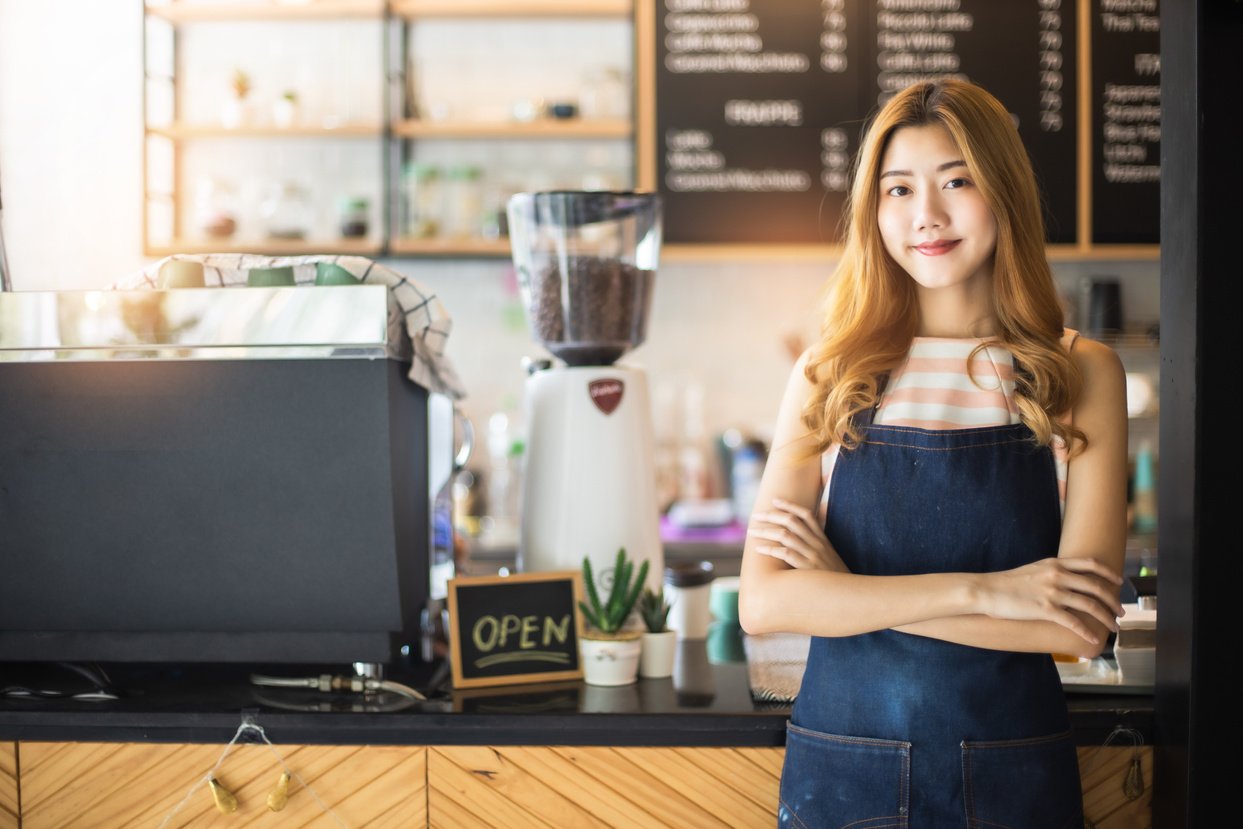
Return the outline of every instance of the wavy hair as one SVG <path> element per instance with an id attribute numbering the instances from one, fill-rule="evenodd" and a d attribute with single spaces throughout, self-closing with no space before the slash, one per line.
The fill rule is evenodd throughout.
<path id="1" fill-rule="evenodd" d="M 1042 446 L 1057 436 L 1078 452 L 1087 439 L 1067 418 L 1078 395 L 1080 375 L 1062 344 L 1063 312 L 1044 250 L 1045 237 L 1039 192 L 1029 158 L 1007 110 L 988 91 L 965 81 L 948 79 L 914 84 L 891 98 L 873 117 L 857 156 L 845 213 L 846 239 L 829 298 L 819 342 L 811 349 L 804 373 L 814 388 L 801 416 L 821 452 L 836 443 L 852 448 L 862 438 L 851 417 L 877 403 L 880 378 L 903 363 L 918 328 L 919 311 L 914 280 L 886 252 L 877 221 L 882 157 L 895 131 L 905 127 L 939 125 L 948 131 L 995 219 L 997 230 L 992 279 L 993 313 L 997 322 L 997 333 L 979 348 L 998 343 L 1014 354 L 1016 369 L 1016 402 L 1022 419 Z"/>

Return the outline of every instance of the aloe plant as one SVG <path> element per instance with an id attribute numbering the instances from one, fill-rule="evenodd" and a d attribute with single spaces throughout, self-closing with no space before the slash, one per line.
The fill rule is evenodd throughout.
<path id="1" fill-rule="evenodd" d="M 635 575 L 633 562 L 628 561 L 624 548 L 619 548 L 613 572 L 612 584 L 607 601 L 601 602 L 589 559 L 585 557 L 583 563 L 583 574 L 588 602 L 579 601 L 579 606 L 589 624 L 602 633 L 611 634 L 620 631 L 636 605 L 647 575 L 649 562 L 644 560 Z"/>
<path id="2" fill-rule="evenodd" d="M 667 630 L 667 621 L 671 606 L 664 600 L 663 588 L 656 592 L 645 588 L 639 601 L 639 612 L 649 633 L 660 633 Z"/>

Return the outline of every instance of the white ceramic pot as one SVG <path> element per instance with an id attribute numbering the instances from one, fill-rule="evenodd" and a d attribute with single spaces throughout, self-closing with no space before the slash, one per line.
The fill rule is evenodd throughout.
<path id="1" fill-rule="evenodd" d="M 672 676 L 677 649 L 677 631 L 667 630 L 658 633 L 644 632 L 641 638 L 641 652 L 639 674 L 645 678 L 663 678 Z"/>
<path id="2" fill-rule="evenodd" d="M 590 685 L 613 686 L 630 684 L 636 682 L 641 649 L 640 631 L 628 631 L 605 638 L 592 638 L 585 636 L 580 639 L 580 655 L 584 670 L 584 681 Z M 590 635 L 596 637 L 602 636 L 598 633 Z"/>

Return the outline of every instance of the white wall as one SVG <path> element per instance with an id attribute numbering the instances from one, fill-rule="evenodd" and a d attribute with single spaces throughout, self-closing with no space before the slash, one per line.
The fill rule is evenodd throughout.
<path id="1" fill-rule="evenodd" d="M 102 288 L 146 263 L 141 253 L 142 19 L 140 0 L 0 0 L 0 177 L 4 199 L 4 232 L 16 288 L 20 290 Z M 705 390 L 705 421 L 710 435 L 733 425 L 767 434 L 790 364 L 786 340 L 814 337 L 816 303 L 830 264 L 744 263 L 667 264 L 659 273 L 648 340 L 631 358 L 649 370 L 655 396 L 696 382 Z M 389 263 L 438 291 L 457 322 L 449 350 L 470 393 L 465 409 L 480 426 L 491 412 L 521 400 L 522 356 L 541 354 L 526 332 L 510 267 L 502 262 L 400 261 Z M 1123 277 L 1126 315 L 1132 320 L 1157 320 L 1158 264 L 1094 262 L 1055 265 L 1065 291 L 1074 296 L 1081 280 L 1103 274 Z"/>
<path id="2" fill-rule="evenodd" d="M 4 234 L 16 289 L 97 287 L 141 267 L 142 44 L 142 9 L 139 0 L 58 0 L 51 2 L 0 0 L 0 186 L 3 190 Z"/>

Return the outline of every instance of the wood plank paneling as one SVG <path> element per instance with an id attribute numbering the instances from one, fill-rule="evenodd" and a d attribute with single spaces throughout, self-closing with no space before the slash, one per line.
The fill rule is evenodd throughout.
<path id="1" fill-rule="evenodd" d="M 10 742 L 0 742 L 0 829 L 19 829 L 18 769 L 17 744 Z"/>
<path id="2" fill-rule="evenodd" d="M 1153 748 L 1145 745 L 1138 750 L 1144 784 L 1143 793 L 1133 801 L 1128 798 L 1123 788 L 1136 750 L 1130 746 L 1080 747 L 1078 753 L 1084 797 L 1085 816 L 1096 829 L 1152 829 Z"/>
<path id="3" fill-rule="evenodd" d="M 240 800 L 238 812 L 226 816 L 216 811 L 207 785 L 200 784 L 167 826 L 174 827 L 258 827 L 262 826 L 337 827 L 341 825 L 316 802 L 315 795 L 348 827 L 426 827 L 426 748 L 418 747 L 278 746 L 289 768 L 303 779 L 309 790 L 294 780 L 290 786 L 288 804 L 282 812 L 272 813 L 265 802 L 283 770 L 277 757 L 267 745 L 236 745 L 215 775 Z M 158 827 L 215 765 L 224 747 L 217 745 L 22 743 L 22 829 L 122 829 L 126 827 Z"/>
<path id="4" fill-rule="evenodd" d="M 553 747 L 437 747 L 429 750 L 428 769 L 429 824 L 433 827 L 481 826 L 530 827 L 625 827 L 693 829 L 700 827 L 772 827 L 775 818 L 781 749 Z"/>

